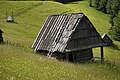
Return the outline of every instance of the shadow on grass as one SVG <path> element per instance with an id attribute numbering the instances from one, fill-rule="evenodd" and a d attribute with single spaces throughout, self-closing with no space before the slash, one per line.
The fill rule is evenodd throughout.
<path id="1" fill-rule="evenodd" d="M 14 22 L 12 23 L 17 24 L 19 23 L 14 21 Z"/>
<path id="2" fill-rule="evenodd" d="M 116 66 L 116 62 L 115 61 L 111 61 L 107 60 L 101 61 L 101 59 L 96 59 L 98 60 L 91 60 L 86 62 L 80 63 L 78 64 L 100 64 L 108 66 Z"/>
<path id="3" fill-rule="evenodd" d="M 6 22 L 9 23 L 18 24 L 18 22 L 14 21 L 12 22 Z"/>
<path id="4" fill-rule="evenodd" d="M 113 44 L 110 48 L 114 49 L 115 50 L 120 50 L 118 46 L 115 44 Z"/>

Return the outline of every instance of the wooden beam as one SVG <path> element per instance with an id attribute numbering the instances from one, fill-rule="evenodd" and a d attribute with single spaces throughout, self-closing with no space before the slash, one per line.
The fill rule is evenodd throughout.
<path id="1" fill-rule="evenodd" d="M 101 48 L 101 62 L 104 62 L 104 55 L 103 46 L 99 47 Z"/>
<path id="2" fill-rule="evenodd" d="M 69 53 L 65 53 L 66 55 L 66 61 L 70 62 L 69 61 Z"/>
<path id="3" fill-rule="evenodd" d="M 73 63 L 75 63 L 75 53 L 72 53 L 73 59 Z"/>

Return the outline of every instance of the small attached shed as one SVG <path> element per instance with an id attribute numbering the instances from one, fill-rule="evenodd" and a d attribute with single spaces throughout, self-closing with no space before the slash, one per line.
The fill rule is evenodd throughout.
<path id="1" fill-rule="evenodd" d="M 79 62 L 91 60 L 93 57 L 93 55 L 92 48 L 99 47 L 101 47 L 101 59 L 103 59 L 103 46 L 105 45 L 99 34 L 96 30 L 95 28 L 87 17 L 82 13 L 76 13 L 74 14 L 55 15 L 52 15 L 48 17 L 42 28 L 38 34 L 32 46 L 32 47 L 36 52 L 45 51 L 49 51 L 45 55 L 56 57 L 57 59 L 61 59 L 66 60 L 72 62 Z"/>
<path id="2" fill-rule="evenodd" d="M 107 34 L 103 34 L 102 37 L 101 37 L 106 45 L 107 46 L 112 46 L 113 44 L 113 42 Z"/>
<path id="3" fill-rule="evenodd" d="M 0 28 L 0 43 L 3 43 L 3 37 L 2 34 L 3 32 Z"/>

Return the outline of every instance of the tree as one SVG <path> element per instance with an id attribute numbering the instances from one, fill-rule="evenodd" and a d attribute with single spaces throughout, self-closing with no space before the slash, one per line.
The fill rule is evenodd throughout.
<path id="1" fill-rule="evenodd" d="M 114 21 L 114 25 L 115 26 L 111 27 L 110 32 L 111 37 L 116 40 L 120 41 L 120 10 L 119 13 L 117 16 L 118 17 L 115 17 L 113 21 Z"/>
<path id="2" fill-rule="evenodd" d="M 107 13 L 107 14 L 111 14 L 112 8 L 111 9 L 112 1 L 113 0 L 108 0 L 106 7 Z"/>
<path id="3" fill-rule="evenodd" d="M 103 11 L 101 12 L 107 13 L 106 9 L 107 1 L 108 0 L 100 0 L 98 10 Z"/>
<path id="4" fill-rule="evenodd" d="M 92 7 L 92 0 L 89 0 L 89 6 Z"/>
<path id="5" fill-rule="evenodd" d="M 98 9 L 99 8 L 99 4 L 100 0 L 95 0 L 95 8 Z"/>
<path id="6" fill-rule="evenodd" d="M 108 22 L 110 22 L 112 26 L 114 26 L 114 22 L 113 21 L 114 17 L 116 17 L 118 13 L 120 4 L 120 1 L 118 0 L 108 0 L 106 8 L 108 14 L 110 14 L 110 21 Z"/>

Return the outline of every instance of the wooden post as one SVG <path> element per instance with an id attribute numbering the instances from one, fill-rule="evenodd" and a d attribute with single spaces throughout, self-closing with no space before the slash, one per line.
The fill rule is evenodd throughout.
<path id="1" fill-rule="evenodd" d="M 14 22 L 14 16 L 12 11 L 12 18 Z"/>
<path id="2" fill-rule="evenodd" d="M 13 12 L 10 13 L 12 13 L 11 17 L 12 16 L 13 19 Z"/>
<path id="3" fill-rule="evenodd" d="M 66 53 L 66 61 L 69 62 L 69 53 Z"/>
<path id="4" fill-rule="evenodd" d="M 101 48 L 101 63 L 105 62 L 104 61 L 104 55 L 103 46 L 99 47 Z"/>
<path id="5" fill-rule="evenodd" d="M 75 53 L 72 53 L 73 57 L 73 63 L 75 63 Z"/>

